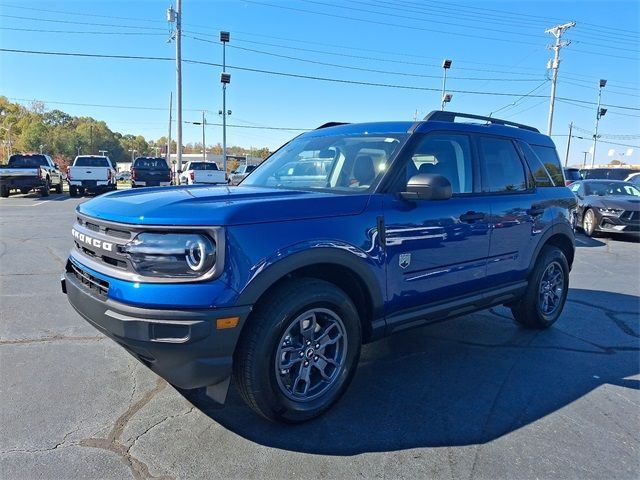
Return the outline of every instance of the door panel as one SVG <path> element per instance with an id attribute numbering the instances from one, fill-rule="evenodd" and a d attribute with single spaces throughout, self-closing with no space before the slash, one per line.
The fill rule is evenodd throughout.
<path id="1" fill-rule="evenodd" d="M 443 201 L 424 201 L 408 202 L 393 195 L 387 195 L 384 200 L 387 264 L 387 292 L 388 296 L 387 315 L 435 302 L 442 301 L 477 290 L 485 288 L 486 262 L 489 251 L 489 230 L 487 224 L 489 216 L 489 203 L 481 197 L 456 197 Z M 473 211 L 472 219 L 461 221 L 459 217 Z"/>

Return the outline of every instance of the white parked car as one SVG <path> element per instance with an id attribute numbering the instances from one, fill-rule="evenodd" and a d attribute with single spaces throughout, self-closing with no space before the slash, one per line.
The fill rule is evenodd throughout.
<path id="1" fill-rule="evenodd" d="M 254 165 L 240 165 L 235 171 L 231 172 L 230 177 L 229 183 L 232 185 L 237 185 L 250 173 L 258 166 Z"/>
<path id="2" fill-rule="evenodd" d="M 196 161 L 192 161 L 187 163 L 179 174 L 179 182 L 181 185 L 204 184 L 227 184 L 226 173 L 220 170 L 215 162 Z"/>

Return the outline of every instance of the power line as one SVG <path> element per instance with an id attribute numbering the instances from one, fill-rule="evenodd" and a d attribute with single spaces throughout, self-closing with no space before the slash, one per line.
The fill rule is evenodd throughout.
<path id="1" fill-rule="evenodd" d="M 66 24 L 81 25 L 87 25 L 108 27 L 123 28 L 141 30 L 139 29 L 148 30 L 159 30 L 166 31 L 166 29 L 159 28 L 155 27 L 149 27 L 111 24 L 96 23 L 80 22 L 64 20 L 45 19 L 41 18 L 28 17 L 0 14 L 0 17 L 10 18 L 22 20 L 31 20 L 45 22 Z"/>
<path id="2" fill-rule="evenodd" d="M 131 32 L 109 31 L 105 32 L 91 31 L 46 30 L 38 29 L 17 28 L 7 27 L 1 26 L 0 30 L 19 31 L 38 33 L 48 33 L 71 34 L 100 35 L 121 35 L 144 36 L 165 36 L 165 33 L 137 32 Z"/>
<path id="3" fill-rule="evenodd" d="M 495 110 L 491 112 L 488 116 L 490 117 L 495 113 L 497 113 L 503 110 L 514 107 L 519 102 L 523 99 L 528 97 L 543 86 L 547 84 L 549 81 L 549 79 L 545 79 L 541 84 L 537 86 L 529 92 L 523 95 L 517 99 L 513 102 Z"/>
<path id="4" fill-rule="evenodd" d="M 442 75 L 416 74 L 412 73 L 382 70 L 351 66 L 331 63 L 278 54 L 273 52 L 264 51 L 231 45 L 227 47 L 240 50 L 297 61 L 314 64 L 359 71 L 404 76 L 420 78 L 433 78 L 440 79 Z M 464 77 L 450 77 L 451 79 L 477 81 L 507 81 L 530 82 L 538 81 L 540 79 L 514 79 L 492 78 Z M 220 42 L 189 36 L 185 37 L 208 43 L 219 44 Z"/>
<path id="5" fill-rule="evenodd" d="M 227 65 L 228 68 L 244 71 L 285 77 L 305 79 L 337 83 L 380 87 L 421 91 L 440 91 L 440 88 L 425 87 L 384 83 L 369 82 L 299 74 L 231 65 Z M 76 57 L 121 59 L 134 60 L 167 61 L 174 61 L 174 58 L 170 57 L 124 55 L 94 54 L 71 52 L 64 52 L 42 51 L 15 49 L 0 48 L 1 52 L 42 55 Z M 469 94 L 514 97 L 521 97 L 523 93 L 477 91 L 471 90 L 449 90 L 451 92 Z M 221 67 L 220 63 L 184 59 L 183 61 L 191 64 Z M 562 97 L 557 97 L 558 100 L 568 100 L 585 105 L 596 105 L 594 102 L 576 99 L 569 99 Z M 615 108 L 627 110 L 640 111 L 640 108 L 608 104 L 608 108 Z M 543 95 L 530 95 L 535 98 L 548 98 Z"/>

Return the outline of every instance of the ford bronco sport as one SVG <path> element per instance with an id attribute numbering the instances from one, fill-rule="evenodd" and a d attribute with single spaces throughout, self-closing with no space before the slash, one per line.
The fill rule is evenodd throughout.
<path id="1" fill-rule="evenodd" d="M 562 169 L 552 140 L 531 127 L 497 119 L 450 112 L 433 112 L 422 121 L 355 124 L 329 124 L 295 138 L 273 154 L 237 187 L 187 186 L 110 193 L 80 205 L 72 232 L 74 242 L 62 281 L 62 288 L 79 314 L 170 383 L 185 390 L 206 387 L 207 395 L 223 404 L 232 376 L 244 400 L 260 415 L 275 421 L 302 422 L 323 413 L 343 394 L 355 372 L 362 344 L 395 332 L 497 305 L 509 306 L 516 322 L 524 327 L 541 329 L 551 326 L 561 314 L 568 291 L 569 273 L 574 257 L 574 234 L 570 221 L 577 201 L 564 183 Z"/>

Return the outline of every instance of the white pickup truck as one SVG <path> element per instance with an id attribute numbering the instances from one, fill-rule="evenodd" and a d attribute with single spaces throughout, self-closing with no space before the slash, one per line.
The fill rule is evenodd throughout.
<path id="1" fill-rule="evenodd" d="M 115 190 L 117 188 L 116 171 L 109 157 L 92 155 L 82 155 L 76 157 L 73 164 L 68 170 L 67 177 L 69 184 L 69 190 L 71 198 L 88 192 L 101 193 L 105 191 Z"/>
<path id="2" fill-rule="evenodd" d="M 215 162 L 196 161 L 192 161 L 185 164 L 184 169 L 180 172 L 179 181 L 181 185 L 202 184 L 226 184 L 227 180 L 226 173 L 220 170 Z"/>
<path id="3" fill-rule="evenodd" d="M 51 188 L 55 188 L 57 193 L 62 193 L 63 187 L 63 177 L 58 166 L 48 155 L 40 154 L 15 154 L 10 156 L 8 165 L 0 168 L 0 196 L 7 198 L 10 194 L 11 190 L 19 190 L 23 195 L 34 189 L 38 189 L 43 197 L 48 196 Z"/>

